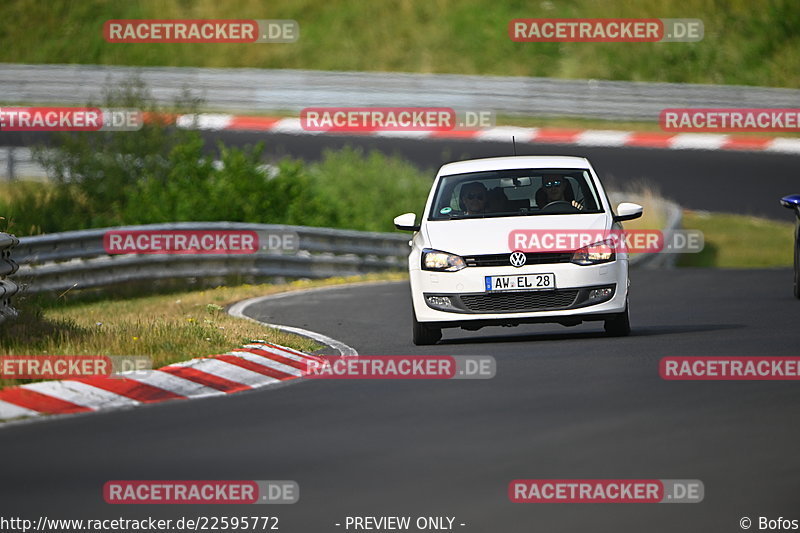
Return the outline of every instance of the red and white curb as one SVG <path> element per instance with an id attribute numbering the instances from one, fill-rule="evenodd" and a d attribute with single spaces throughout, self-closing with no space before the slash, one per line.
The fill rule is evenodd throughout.
<path id="1" fill-rule="evenodd" d="M 253 341 L 227 353 L 171 364 L 156 370 L 122 372 L 111 377 L 103 376 L 55 381 L 47 381 L 0 389 L 0 425 L 36 419 L 49 414 L 77 414 L 133 407 L 172 400 L 192 399 L 236 393 L 295 380 L 307 373 L 309 362 L 323 362 L 322 357 L 263 341 Z M 355 286 L 372 284 L 376 282 L 361 282 L 325 287 L 290 291 L 243 300 L 232 305 L 227 312 L 234 317 L 243 318 L 268 327 L 310 338 L 337 351 L 343 356 L 359 356 L 355 349 L 326 335 L 297 327 L 266 323 L 245 315 L 244 311 L 251 305 L 265 301 L 324 291 L 348 289 Z"/>
<path id="2" fill-rule="evenodd" d="M 189 399 L 236 393 L 299 378 L 306 372 L 310 361 L 321 361 L 319 357 L 279 345 L 258 341 L 223 354 L 195 359 L 166 366 L 156 370 L 125 372 L 111 376 L 102 376 L 56 381 L 46 381 L 7 388 L 0 391 L 0 422 L 52 414 L 74 414 L 128 407 L 171 400 Z"/>
<path id="3" fill-rule="evenodd" d="M 175 121 L 179 127 L 207 130 L 252 131 L 301 135 L 318 135 L 322 134 L 387 137 L 416 139 L 456 138 L 480 141 L 510 141 L 513 135 L 516 142 L 533 144 L 542 143 L 605 147 L 636 147 L 670 149 L 757 151 L 777 153 L 800 154 L 800 138 L 734 136 L 721 134 L 638 132 L 628 131 L 555 128 L 529 128 L 502 126 L 479 130 L 425 131 L 388 131 L 332 132 L 308 131 L 303 128 L 299 118 L 250 117 L 225 114 L 180 115 Z"/>

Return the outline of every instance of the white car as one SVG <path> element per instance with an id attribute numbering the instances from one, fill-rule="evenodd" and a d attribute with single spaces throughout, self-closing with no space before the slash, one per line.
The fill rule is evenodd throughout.
<path id="1" fill-rule="evenodd" d="M 515 156 L 460 161 L 442 166 L 435 179 L 419 225 L 413 212 L 395 217 L 394 224 L 399 230 L 414 231 L 409 258 L 409 268 L 413 307 L 413 342 L 418 345 L 433 344 L 440 340 L 443 328 L 459 327 L 472 331 L 487 326 L 514 326 L 524 323 L 554 322 L 569 326 L 588 320 L 604 321 L 605 330 L 611 335 L 627 335 L 630 331 L 628 307 L 628 255 L 603 239 L 569 250 L 547 251 L 537 248 L 514 249 L 513 235 L 528 232 L 598 234 L 621 230 L 620 222 L 641 217 L 642 206 L 630 203 L 621 203 L 615 213 L 595 171 L 585 157 Z"/>

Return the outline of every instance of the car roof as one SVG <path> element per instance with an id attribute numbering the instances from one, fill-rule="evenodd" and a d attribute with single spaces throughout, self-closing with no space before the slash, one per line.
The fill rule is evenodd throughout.
<path id="1" fill-rule="evenodd" d="M 568 168 L 587 169 L 591 168 L 587 159 L 582 157 L 566 156 L 509 156 L 468 160 L 455 162 L 443 165 L 440 170 L 439 175 L 459 174 L 473 172 L 509 169 L 530 168 Z"/>

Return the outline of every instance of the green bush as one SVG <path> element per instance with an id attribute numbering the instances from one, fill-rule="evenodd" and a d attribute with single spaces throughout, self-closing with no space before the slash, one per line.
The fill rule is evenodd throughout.
<path id="1" fill-rule="evenodd" d="M 96 132 L 58 135 L 55 150 L 36 150 L 36 157 L 47 169 L 50 182 L 45 184 L 20 182 L 10 185 L 0 201 L 0 214 L 9 219 L 9 229 L 21 235 L 123 225 L 189 221 L 229 221 L 305 225 L 377 231 L 391 231 L 393 217 L 404 212 L 421 210 L 431 183 L 432 174 L 422 173 L 407 161 L 375 151 L 367 153 L 351 148 L 325 152 L 322 161 L 308 165 L 288 158 L 271 167 L 263 162 L 264 146 L 228 147 L 220 142 L 212 153 L 205 152 L 203 137 L 195 130 L 180 129 L 152 121 L 136 132 Z M 105 106 L 143 109 L 153 114 L 193 112 L 195 104 L 187 97 L 168 110 L 159 108 L 139 82 L 132 82 L 106 97 Z"/>
<path id="2" fill-rule="evenodd" d="M 365 154 L 360 150 L 347 147 L 341 151 L 326 151 L 321 162 L 310 167 L 311 185 L 317 200 L 317 212 L 305 212 L 302 218 L 304 224 L 375 231 L 390 231 L 394 229 L 392 221 L 395 216 L 407 212 L 421 213 L 432 182 L 433 173 L 422 173 L 408 162 L 398 157 L 391 157 L 375 151 Z"/>

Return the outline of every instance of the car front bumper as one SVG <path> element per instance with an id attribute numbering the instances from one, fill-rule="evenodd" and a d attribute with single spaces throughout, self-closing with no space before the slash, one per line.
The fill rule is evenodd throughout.
<path id="1" fill-rule="evenodd" d="M 618 259 L 612 262 L 598 265 L 584 266 L 567 263 L 532 265 L 520 268 L 508 267 L 468 267 L 456 272 L 434 272 L 417 269 L 409 271 L 414 309 L 418 321 L 441 327 L 463 327 L 470 329 L 487 325 L 514 325 L 522 323 L 555 322 L 570 325 L 587 320 L 604 320 L 625 310 L 628 288 L 628 258 Z M 555 274 L 556 288 L 552 290 L 532 291 L 485 291 L 485 276 L 511 276 L 550 273 Z"/>

